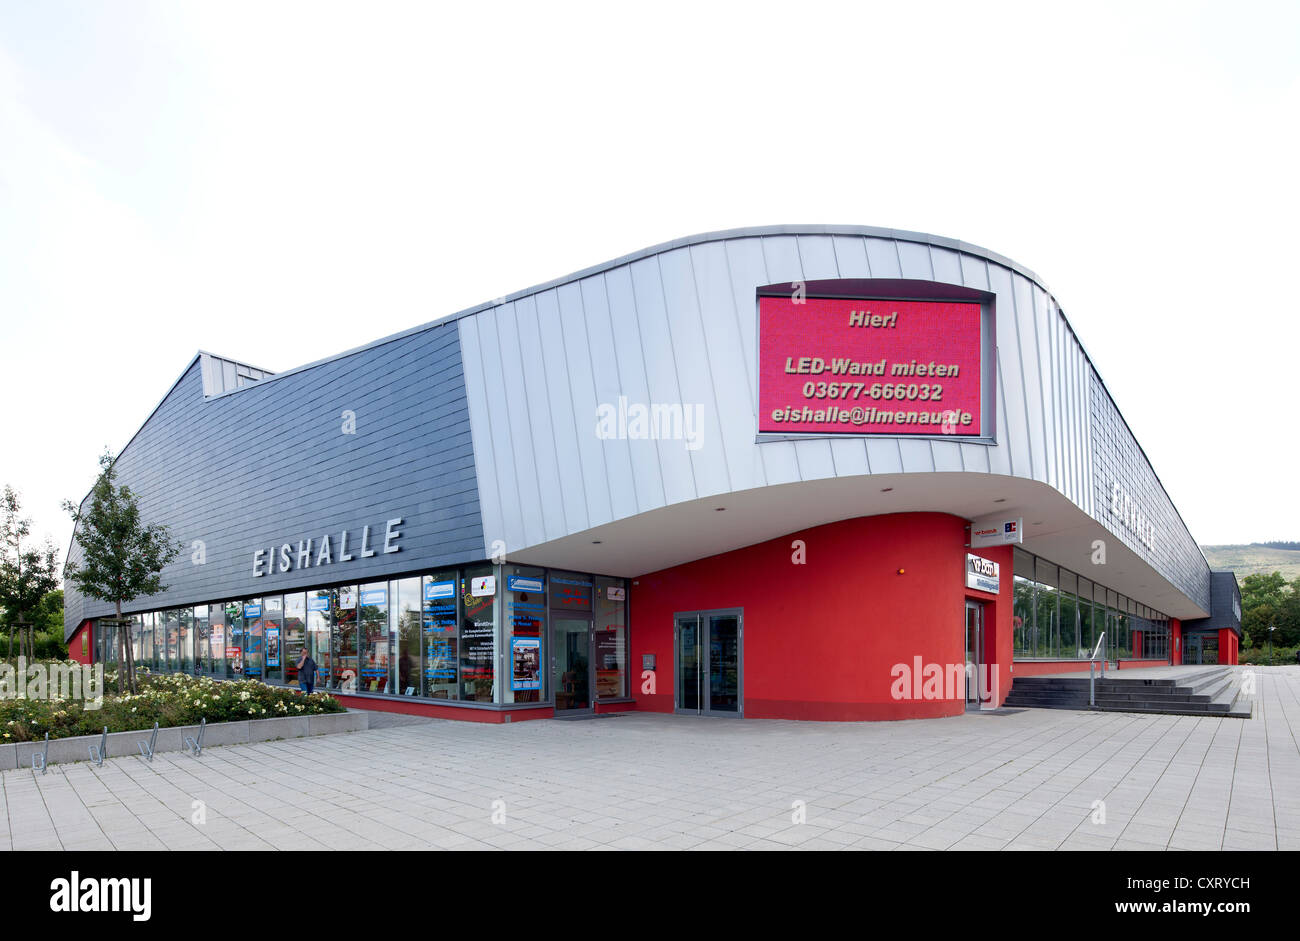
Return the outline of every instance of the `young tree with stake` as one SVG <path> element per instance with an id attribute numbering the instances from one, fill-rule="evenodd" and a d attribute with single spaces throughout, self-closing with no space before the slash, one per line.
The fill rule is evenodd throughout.
<path id="1" fill-rule="evenodd" d="M 118 691 L 123 692 L 124 674 L 127 691 L 138 692 L 133 651 L 122 624 L 122 606 L 138 597 L 154 595 L 166 590 L 160 579 L 161 570 L 178 555 L 182 548 L 164 524 L 142 524 L 136 495 L 126 486 L 117 487 L 113 456 L 107 452 L 100 457 L 101 472 L 90 494 L 88 507 L 84 512 L 70 501 L 64 501 L 64 508 L 71 514 L 76 528 L 75 539 L 82 552 L 80 565 L 69 562 L 64 575 L 84 596 L 115 604 L 118 631 L 120 660 Z"/>

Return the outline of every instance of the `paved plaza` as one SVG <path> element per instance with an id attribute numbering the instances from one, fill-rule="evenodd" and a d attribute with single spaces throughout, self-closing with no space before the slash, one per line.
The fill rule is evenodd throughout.
<path id="1" fill-rule="evenodd" d="M 0 847 L 7 849 L 876 849 L 1300 849 L 1300 666 L 1253 668 L 1259 687 L 1251 720 L 1046 710 L 1003 710 L 940 720 L 846 723 L 708 719 L 642 714 L 577 721 L 531 721 L 499 725 L 387 716 L 369 731 L 215 748 L 196 759 L 182 753 L 52 766 L 45 776 L 28 770 L 4 771 Z"/>

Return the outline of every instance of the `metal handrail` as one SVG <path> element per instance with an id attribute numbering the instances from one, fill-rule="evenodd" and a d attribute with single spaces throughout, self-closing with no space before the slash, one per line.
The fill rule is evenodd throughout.
<path id="1" fill-rule="evenodd" d="M 1103 648 L 1106 636 L 1106 632 L 1102 632 L 1100 636 L 1097 644 L 1089 661 L 1090 695 L 1090 706 L 1095 707 L 1095 678 L 1094 671 L 1095 665 L 1098 661 L 1098 655 Z M 1101 676 L 1104 681 L 1105 675 L 1105 662 L 1103 658 L 1101 661 Z"/>

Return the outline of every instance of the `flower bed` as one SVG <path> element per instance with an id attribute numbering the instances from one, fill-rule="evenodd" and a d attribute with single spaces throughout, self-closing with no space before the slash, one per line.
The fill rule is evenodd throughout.
<path id="1" fill-rule="evenodd" d="M 338 700 L 326 693 L 303 694 L 297 690 L 270 686 L 257 680 L 219 681 L 206 677 L 195 677 L 183 674 L 151 675 L 139 673 L 140 694 L 119 696 L 115 693 L 116 681 L 114 674 L 105 673 L 105 693 L 100 709 L 86 709 L 84 701 L 71 699 L 0 699 L 0 742 L 11 743 L 44 739 L 46 731 L 52 739 L 98 734 L 106 725 L 110 732 L 149 730 L 156 721 L 161 728 L 196 725 L 203 719 L 210 723 L 242 720 L 341 713 L 347 710 Z"/>

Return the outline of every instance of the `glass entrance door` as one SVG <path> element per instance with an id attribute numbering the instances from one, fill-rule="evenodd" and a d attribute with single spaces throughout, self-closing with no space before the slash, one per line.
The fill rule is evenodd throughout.
<path id="1" fill-rule="evenodd" d="M 965 647 L 966 669 L 966 701 L 968 706 L 980 702 L 980 679 L 982 671 L 983 629 L 983 606 L 976 602 L 967 601 L 965 608 Z"/>
<path id="2" fill-rule="evenodd" d="M 588 619 L 560 618 L 553 618 L 552 658 L 556 713 L 570 715 L 592 711 L 593 668 L 592 645 L 592 621 Z"/>
<path id="3" fill-rule="evenodd" d="M 743 614 L 739 609 L 676 615 L 674 645 L 676 666 L 675 710 L 684 714 L 727 716 L 741 716 L 743 712 Z"/>

